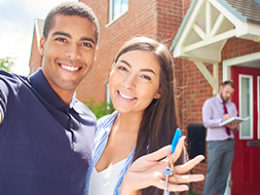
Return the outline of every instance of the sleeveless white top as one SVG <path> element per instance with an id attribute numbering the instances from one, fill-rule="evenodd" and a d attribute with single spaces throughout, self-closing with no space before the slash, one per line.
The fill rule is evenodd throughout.
<path id="1" fill-rule="evenodd" d="M 116 163 L 104 170 L 100 172 L 98 172 L 97 173 L 96 168 L 94 168 L 90 178 L 89 192 L 87 193 L 90 195 L 113 195 L 114 190 L 116 185 L 117 184 L 120 173 L 124 166 L 127 159 L 124 159 Z"/>

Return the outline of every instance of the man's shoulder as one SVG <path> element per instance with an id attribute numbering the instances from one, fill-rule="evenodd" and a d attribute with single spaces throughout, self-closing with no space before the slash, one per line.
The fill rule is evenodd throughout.
<path id="1" fill-rule="evenodd" d="M 21 87 L 24 86 L 25 83 L 28 83 L 28 81 L 27 77 L 19 75 L 12 73 L 10 73 L 0 69 L 0 77 L 1 87 L 2 89 L 5 88 L 16 90 Z"/>
<path id="2" fill-rule="evenodd" d="M 207 99 L 206 99 L 205 103 L 209 103 L 216 102 L 218 100 L 217 97 L 218 96 L 213 96 L 211 97 Z"/>
<path id="3" fill-rule="evenodd" d="M 1 69 L 0 70 L 0 76 L 1 80 L 5 80 L 8 81 L 8 80 L 13 82 L 17 81 L 18 82 L 27 78 L 28 77 L 23 76 L 13 73 L 6 72 L 5 70 Z"/>
<path id="4" fill-rule="evenodd" d="M 93 113 L 85 104 L 80 101 L 81 100 L 76 99 L 75 101 L 76 101 L 75 105 L 73 106 L 75 111 L 82 115 L 84 115 L 90 119 L 95 120 L 96 122 L 96 117 Z"/>

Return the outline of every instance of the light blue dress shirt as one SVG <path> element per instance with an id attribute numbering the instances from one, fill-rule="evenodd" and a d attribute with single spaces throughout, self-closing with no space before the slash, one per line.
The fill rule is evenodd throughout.
<path id="1" fill-rule="evenodd" d="M 95 166 L 103 152 L 107 144 L 108 138 L 112 128 L 115 119 L 118 114 L 118 112 L 117 111 L 109 115 L 105 116 L 98 120 L 97 125 L 97 130 L 94 142 L 94 149 L 92 155 L 92 159 L 90 167 L 88 171 L 86 185 L 85 191 L 85 195 L 88 195 L 90 181 L 91 175 Z M 127 159 L 123 168 L 120 173 L 113 195 L 119 195 L 120 193 L 120 187 L 123 180 L 124 176 L 132 162 L 135 150 L 135 146 L 131 152 Z"/>
<path id="2" fill-rule="evenodd" d="M 217 96 L 207 99 L 204 104 L 202 110 L 203 124 L 207 129 L 207 135 L 206 140 L 209 141 L 216 141 L 225 140 L 230 138 L 234 138 L 234 135 L 232 131 L 230 135 L 227 135 L 225 127 L 218 127 L 221 122 L 224 115 L 223 101 L 219 94 Z M 230 101 L 229 100 L 226 104 L 227 110 L 229 115 L 233 116 L 231 117 L 237 116 L 237 110 L 235 104 Z"/>

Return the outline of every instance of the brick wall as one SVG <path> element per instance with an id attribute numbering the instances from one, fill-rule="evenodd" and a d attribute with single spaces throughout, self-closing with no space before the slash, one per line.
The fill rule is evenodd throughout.
<path id="1" fill-rule="evenodd" d="M 129 1 L 129 7 L 128 11 L 114 22 L 109 24 L 109 0 L 90 1 L 92 0 L 81 0 L 85 3 L 91 7 L 95 12 L 99 20 L 101 28 L 101 37 L 96 62 L 93 67 L 91 71 L 87 77 L 81 84 L 78 89 L 78 97 L 83 101 L 91 97 L 95 97 L 97 101 L 105 101 L 105 84 L 108 80 L 110 69 L 114 58 L 121 45 L 132 37 L 137 36 L 147 36 L 152 38 L 156 38 L 157 21 L 156 14 L 156 1 L 146 0 L 139 1 L 135 0 Z"/>
<path id="2" fill-rule="evenodd" d="M 109 0 L 100 0 L 98 1 L 86 0 L 81 1 L 93 8 L 98 17 L 101 28 L 101 37 L 96 61 L 90 73 L 82 83 L 78 89 L 78 96 L 83 101 L 93 96 L 98 101 L 105 101 L 105 84 L 108 80 L 111 65 L 118 49 L 125 41 L 134 36 L 141 35 L 147 36 L 156 39 L 170 47 L 170 46 L 189 7 L 191 0 L 129 0 L 129 11 L 113 23 L 109 24 Z M 204 101 L 208 98 L 212 96 L 212 88 L 197 68 L 191 61 L 180 59 L 174 59 L 174 69 L 175 81 L 174 81 L 176 97 L 177 114 L 180 128 L 186 133 L 187 125 L 193 123 L 202 123 L 202 115 L 201 111 Z M 255 42 L 236 38 L 232 38 L 227 41 L 222 51 L 222 58 L 223 60 L 260 51 L 260 44 Z M 192 184 L 192 191 L 198 194 L 203 194 L 203 188 L 204 182 Z M 206 176 L 207 164 L 207 159 L 206 162 L 200 164 L 197 168 L 193 170 L 193 173 L 204 173 Z M 222 80 L 222 65 L 220 62 L 219 67 L 219 84 Z M 212 65 L 209 64 L 206 66 L 212 74 Z"/>
<path id="3" fill-rule="evenodd" d="M 226 43 L 222 51 L 222 58 L 223 60 L 240 56 L 245 55 L 252 53 L 259 52 L 260 50 L 260 44 L 256 42 L 249 40 L 237 38 L 230 38 Z"/>
<path id="4" fill-rule="evenodd" d="M 42 59 L 39 53 L 36 33 L 35 28 L 34 29 L 33 34 L 33 38 L 30 57 L 29 63 L 30 71 L 29 75 L 30 74 L 31 74 L 37 70 L 41 65 L 42 63 Z"/>

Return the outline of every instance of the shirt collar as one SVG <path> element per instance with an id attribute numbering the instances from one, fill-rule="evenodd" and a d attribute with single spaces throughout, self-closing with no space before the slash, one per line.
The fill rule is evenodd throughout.
<path id="1" fill-rule="evenodd" d="M 41 69 L 38 70 L 38 71 L 33 74 L 29 77 L 29 81 L 30 81 L 33 87 L 41 96 L 46 101 L 50 104 L 54 106 L 56 108 L 64 110 L 74 107 L 77 101 L 75 92 L 74 94 L 70 103 L 71 104 L 68 104 L 64 103 L 61 99 L 52 88 L 46 79 Z"/>
<path id="2" fill-rule="evenodd" d="M 220 95 L 218 93 L 216 97 L 217 97 L 217 98 L 220 103 L 223 103 L 223 101 Z"/>

